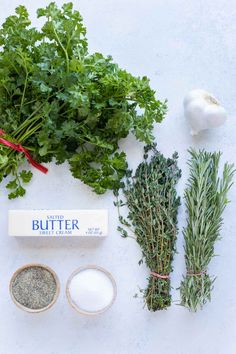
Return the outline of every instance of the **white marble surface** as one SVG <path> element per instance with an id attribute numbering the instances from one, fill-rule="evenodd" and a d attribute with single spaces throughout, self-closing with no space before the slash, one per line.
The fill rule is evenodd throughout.
<path id="1" fill-rule="evenodd" d="M 1 189 L 0 202 L 0 354 L 190 354 L 235 354 L 236 308 L 236 284 L 234 280 L 236 263 L 235 215 L 236 209 L 236 184 L 229 195 L 232 202 L 227 208 L 221 241 L 217 242 L 216 253 L 221 255 L 213 260 L 209 272 L 218 276 L 212 296 L 212 302 L 195 315 L 173 303 L 169 310 L 158 313 L 150 313 L 143 308 L 141 300 L 134 299 L 133 295 L 144 285 L 148 272 L 144 266 L 138 266 L 141 251 L 133 241 L 122 239 L 116 231 L 117 217 L 112 194 L 98 197 L 78 181 L 73 179 L 65 166 L 58 167 L 51 165 L 47 177 L 36 172 L 25 199 L 8 201 L 5 191 Z M 111 54 L 120 65 L 135 74 L 150 76 L 152 87 L 159 90 L 162 98 L 167 97 L 169 101 L 169 112 L 165 121 L 155 129 L 159 149 L 167 155 L 177 150 L 180 155 L 180 165 L 183 171 L 183 177 L 179 185 L 181 196 L 187 175 L 186 160 L 188 146 L 204 147 L 210 150 L 219 149 L 223 151 L 223 159 L 236 162 L 235 149 L 236 126 L 235 122 L 236 102 L 236 8 L 234 0 L 197 1 L 193 0 L 82 0 L 73 2 L 80 9 L 87 27 L 90 50 Z M 11 208 L 92 208 L 108 208 L 110 213 L 109 237 L 103 241 L 87 244 L 78 240 L 31 240 L 7 238 L 7 210 Z M 98 318 L 83 318 L 67 305 L 64 289 L 67 278 L 74 269 L 88 263 L 93 263 L 103 266 L 113 273 L 118 285 L 118 297 L 111 310 Z M 17 309 L 10 300 L 8 292 L 9 278 L 16 268 L 29 262 L 43 262 L 52 267 L 60 277 L 62 290 L 59 300 L 52 310 L 38 315 L 29 315 Z M 194 139 L 190 137 L 182 111 L 182 100 L 185 93 L 191 88 L 204 88 L 212 92 L 222 101 L 229 113 L 229 120 L 225 126 Z M 177 290 L 184 270 L 183 251 L 183 238 L 180 231 L 177 244 L 178 250 L 174 263 L 175 270 L 172 276 L 173 300 L 178 304 L 179 294 Z M 0 0 L 0 22 L 13 12 L 16 5 L 25 4 L 33 15 L 37 7 L 46 5 L 50 1 L 14 0 Z M 135 167 L 141 158 L 143 148 L 131 138 L 122 144 L 126 148 L 131 166 Z M 184 223 L 184 208 L 182 205 L 179 217 L 180 230 Z"/>

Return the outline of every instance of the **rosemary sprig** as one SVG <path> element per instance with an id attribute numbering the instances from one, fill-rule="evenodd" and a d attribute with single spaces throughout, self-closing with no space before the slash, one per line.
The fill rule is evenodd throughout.
<path id="1" fill-rule="evenodd" d="M 222 214 L 228 202 L 227 197 L 227 193 L 232 185 L 232 180 L 234 172 L 234 166 L 227 163 L 225 164 L 221 178 L 218 177 L 219 164 L 221 153 L 217 152 L 211 153 L 204 150 L 197 151 L 190 149 L 191 158 L 189 161 L 190 171 L 190 175 L 185 193 L 185 201 L 188 218 L 187 225 L 183 231 L 185 242 L 185 260 L 187 272 L 180 285 L 181 305 L 186 307 L 195 312 L 198 308 L 202 308 L 205 303 L 211 299 L 211 293 L 215 279 L 211 277 L 207 274 L 207 268 L 209 263 L 214 255 L 214 246 L 215 242 L 219 237 L 223 220 Z"/>
<path id="2" fill-rule="evenodd" d="M 150 311 L 154 311 L 167 308 L 171 304 L 170 285 L 169 275 L 172 270 L 172 261 L 175 250 L 175 244 L 177 229 L 177 213 L 180 203 L 180 199 L 177 195 L 175 187 L 181 175 L 181 172 L 177 165 L 178 156 L 176 152 L 172 158 L 165 158 L 161 153 L 156 150 L 155 146 L 147 146 L 144 150 L 144 160 L 138 167 L 134 175 L 130 172 L 123 189 L 123 193 L 126 199 L 126 203 L 119 199 L 115 205 L 119 207 L 127 204 L 129 212 L 127 220 L 119 214 L 119 219 L 122 225 L 132 229 L 136 237 L 137 242 L 141 248 L 144 261 L 151 272 L 148 281 L 148 286 L 143 292 L 146 305 Z M 123 237 L 128 237 L 128 232 L 122 227 L 117 228 L 121 233 Z M 149 151 L 153 151 L 153 155 L 148 159 Z M 159 277 L 164 276 L 164 278 Z"/>

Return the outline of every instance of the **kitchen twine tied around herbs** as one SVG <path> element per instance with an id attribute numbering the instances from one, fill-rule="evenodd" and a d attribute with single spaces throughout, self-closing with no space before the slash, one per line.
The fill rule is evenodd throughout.
<path id="1" fill-rule="evenodd" d="M 168 275 L 163 275 L 152 271 L 152 272 L 149 273 L 154 277 L 161 279 L 165 279 L 167 280 L 171 277 Z M 187 276 L 201 276 L 207 273 L 207 271 L 205 270 L 198 273 L 188 272 L 187 271 Z"/>
<path id="2" fill-rule="evenodd" d="M 2 136 L 6 135 L 6 134 L 1 128 L 0 131 L 0 144 L 2 144 L 10 148 L 19 152 L 23 152 L 26 157 L 27 158 L 29 163 L 41 172 L 46 174 L 48 171 L 48 169 L 44 166 L 34 160 L 27 149 L 25 148 L 20 144 L 16 144 L 6 139 L 1 137 Z"/>
<path id="3" fill-rule="evenodd" d="M 153 271 L 149 273 L 151 274 L 151 275 L 156 278 L 168 280 L 170 277 L 169 275 L 163 275 Z"/>

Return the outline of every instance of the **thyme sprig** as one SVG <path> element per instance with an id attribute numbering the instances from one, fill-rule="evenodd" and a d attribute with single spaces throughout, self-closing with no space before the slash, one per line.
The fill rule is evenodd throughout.
<path id="1" fill-rule="evenodd" d="M 176 152 L 171 158 L 166 158 L 152 146 L 145 146 L 144 160 L 138 167 L 134 175 L 130 172 L 123 189 L 123 193 L 126 199 L 126 203 L 119 199 L 115 205 L 119 207 L 127 204 L 129 212 L 127 220 L 119 214 L 120 223 L 125 227 L 119 226 L 119 230 L 124 238 L 129 235 L 127 228 L 131 228 L 142 251 L 143 259 L 140 263 L 144 260 L 150 271 L 147 288 L 143 292 L 145 302 L 150 312 L 167 308 L 171 304 L 170 285 L 169 275 L 172 270 L 172 262 L 175 249 L 175 244 L 177 229 L 177 214 L 180 203 L 180 199 L 177 195 L 176 190 L 176 185 L 181 175 L 181 172 L 177 165 L 178 156 Z M 168 276 L 164 280 L 152 274 L 151 271 L 163 276 Z M 153 153 L 149 160 L 149 152 Z"/>
<path id="2" fill-rule="evenodd" d="M 195 312 L 198 308 L 202 308 L 205 303 L 211 299 L 211 293 L 215 279 L 207 274 L 207 268 L 214 254 L 214 246 L 215 242 L 219 237 L 222 224 L 223 223 L 222 214 L 228 202 L 227 198 L 227 194 L 232 185 L 232 180 L 234 172 L 234 166 L 227 163 L 224 165 L 222 177 L 219 177 L 219 164 L 221 153 L 217 152 L 211 153 L 204 150 L 196 151 L 191 149 L 189 150 L 191 157 L 189 161 L 190 170 L 190 174 L 185 192 L 185 201 L 188 218 L 187 225 L 183 231 L 185 242 L 185 260 L 187 272 L 183 279 L 180 287 L 181 299 L 181 305 L 186 307 Z"/>

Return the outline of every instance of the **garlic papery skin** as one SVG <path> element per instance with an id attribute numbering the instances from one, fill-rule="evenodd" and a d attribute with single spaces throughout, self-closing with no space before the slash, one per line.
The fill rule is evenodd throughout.
<path id="1" fill-rule="evenodd" d="M 222 107 L 217 99 L 213 95 L 206 91 L 199 89 L 190 91 L 185 97 L 183 102 L 184 108 L 184 112 L 185 116 L 189 123 L 191 128 L 190 135 L 197 135 L 199 132 L 204 130 L 218 127 L 224 124 L 227 118 L 226 110 Z"/>

